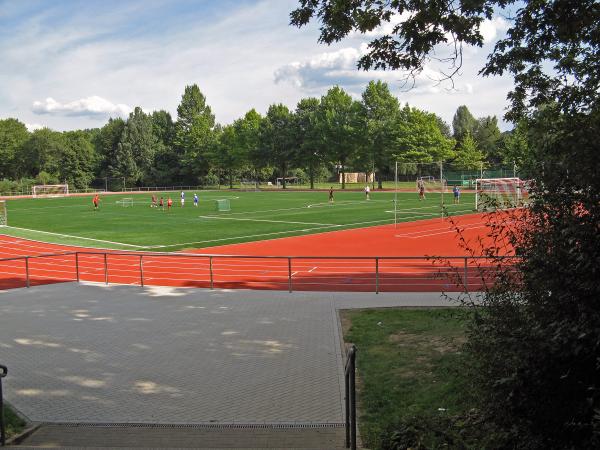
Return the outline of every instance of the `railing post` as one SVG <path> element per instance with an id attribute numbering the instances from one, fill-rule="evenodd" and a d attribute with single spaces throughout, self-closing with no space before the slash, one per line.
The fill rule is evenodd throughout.
<path id="1" fill-rule="evenodd" d="M 213 276 L 213 257 L 211 256 L 209 256 L 209 263 L 210 281 L 210 288 L 212 291 L 214 285 Z"/>
<path id="2" fill-rule="evenodd" d="M 75 255 L 75 260 L 76 278 L 77 282 L 80 282 L 79 263 L 79 252 L 76 252 Z"/>
<path id="3" fill-rule="evenodd" d="M 4 419 L 3 404 L 2 380 L 7 374 L 7 367 L 3 365 L 0 365 L 0 446 L 4 446 L 6 442 L 6 433 Z"/>
<path id="4" fill-rule="evenodd" d="M 291 257 L 288 257 L 288 287 L 290 294 L 292 291 L 292 280 L 291 261 Z"/>
<path id="5" fill-rule="evenodd" d="M 30 283 L 29 266 L 29 258 L 27 255 L 25 258 L 25 263 L 26 281 L 26 287 L 28 288 L 30 287 Z"/>
<path id="6" fill-rule="evenodd" d="M 467 257 L 464 257 L 464 280 L 465 292 L 467 293 L 469 292 L 468 283 L 468 266 Z"/>
<path id="7" fill-rule="evenodd" d="M 356 346 L 352 345 L 348 351 L 344 370 L 345 374 L 345 447 L 354 450 L 357 448 L 356 432 L 356 388 L 355 384 L 356 358 Z"/>
<path id="8" fill-rule="evenodd" d="M 377 256 L 375 259 L 375 267 L 376 271 L 375 275 L 376 279 L 376 294 L 379 294 L 379 259 Z"/>
<path id="9" fill-rule="evenodd" d="M 140 268 L 140 283 L 141 287 L 144 287 L 144 277 L 143 260 L 143 256 L 144 255 L 140 254 L 139 264 Z"/>
<path id="10" fill-rule="evenodd" d="M 108 285 L 108 272 L 107 257 L 107 253 L 104 253 L 104 262 L 105 280 L 105 284 Z"/>

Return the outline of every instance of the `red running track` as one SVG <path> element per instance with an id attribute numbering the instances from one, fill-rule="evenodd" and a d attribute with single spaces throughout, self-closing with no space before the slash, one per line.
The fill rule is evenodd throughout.
<path id="1" fill-rule="evenodd" d="M 467 253 L 459 244 L 455 226 L 462 228 L 462 235 L 476 252 L 489 231 L 480 213 L 456 218 L 454 223 L 438 219 L 349 230 L 190 250 L 183 253 L 126 252 L 58 245 L 0 235 L 0 258 L 22 258 L 0 261 L 0 290 L 27 285 L 27 272 L 30 285 L 79 280 L 83 281 L 170 286 L 299 290 L 403 292 L 408 291 L 462 291 L 466 279 L 469 290 L 477 290 L 494 279 L 495 267 L 489 260 L 466 257 Z M 432 255 L 455 258 L 437 260 Z"/>

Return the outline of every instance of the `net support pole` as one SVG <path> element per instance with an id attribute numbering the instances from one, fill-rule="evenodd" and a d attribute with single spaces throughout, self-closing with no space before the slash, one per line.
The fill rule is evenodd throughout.
<path id="1" fill-rule="evenodd" d="M 210 282 L 210 287 L 211 291 L 214 287 L 213 276 L 213 257 L 211 256 L 209 256 L 209 264 Z"/>
<path id="2" fill-rule="evenodd" d="M 80 280 L 79 263 L 79 252 L 76 252 L 75 255 L 75 265 L 76 275 L 76 279 L 79 284 Z"/>
<path id="3" fill-rule="evenodd" d="M 377 256 L 375 259 L 375 280 L 376 294 L 379 294 L 379 259 Z"/>

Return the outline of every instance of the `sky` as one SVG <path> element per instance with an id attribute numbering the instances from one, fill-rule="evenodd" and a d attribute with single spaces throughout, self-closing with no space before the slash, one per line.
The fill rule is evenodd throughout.
<path id="1" fill-rule="evenodd" d="M 402 72 L 360 71 L 356 69 L 357 59 L 365 52 L 368 41 L 393 26 L 388 24 L 366 36 L 354 34 L 345 40 L 330 46 L 318 43 L 318 23 L 299 29 L 289 25 L 289 14 L 298 4 L 298 0 L 53 0 L 0 0 L 0 118 L 14 117 L 27 125 L 30 130 L 43 127 L 61 130 L 102 127 L 110 117 L 126 117 L 136 105 L 148 112 L 164 108 L 176 119 L 176 109 L 186 85 L 198 84 L 221 125 L 231 123 L 252 108 L 264 114 L 271 103 L 282 103 L 293 109 L 301 98 L 324 95 L 332 85 L 339 85 L 357 99 L 370 79 L 386 81 L 400 101 L 439 115 L 450 124 L 458 106 L 466 105 L 475 117 L 497 115 L 502 131 L 513 127 L 502 120 L 512 83 L 509 77 L 481 78 L 478 74 L 495 42 L 504 35 L 508 24 L 500 15 L 484 23 L 480 31 L 486 41 L 482 48 L 464 48 L 463 66 L 452 87 L 448 82 L 439 84 L 440 70 L 448 70 L 442 65 L 429 64 L 410 90 L 403 82 Z M 438 57 L 444 54 L 445 48 L 438 48 Z"/>

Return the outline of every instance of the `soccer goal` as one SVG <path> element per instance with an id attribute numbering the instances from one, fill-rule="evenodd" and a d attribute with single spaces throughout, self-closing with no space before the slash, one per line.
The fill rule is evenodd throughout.
<path id="1" fill-rule="evenodd" d="M 240 181 L 240 189 L 243 191 L 258 191 L 259 189 L 258 187 L 259 185 L 257 181 Z"/>
<path id="2" fill-rule="evenodd" d="M 68 184 L 59 184 L 55 185 L 36 185 L 32 187 L 32 198 L 47 197 L 60 197 L 65 196 L 69 194 L 69 188 Z"/>
<path id="3" fill-rule="evenodd" d="M 231 211 L 230 202 L 228 199 L 217 199 L 219 200 L 215 200 L 216 204 L 216 207 L 217 211 L 222 212 Z"/>
<path id="4" fill-rule="evenodd" d="M 123 207 L 133 207 L 134 203 L 134 202 L 133 198 L 124 198 L 120 200 L 118 200 L 116 201 L 117 205 L 119 205 Z"/>
<path id="5" fill-rule="evenodd" d="M 526 182 L 518 178 L 492 178 L 490 179 L 477 179 L 475 182 L 476 193 L 475 200 L 475 209 L 480 210 L 487 207 L 496 208 L 509 208 L 522 206 L 528 202 L 529 194 Z"/>
<path id="6" fill-rule="evenodd" d="M 6 205 L 6 201 L 4 200 L 0 200 L 0 227 L 3 226 L 7 226 L 8 224 L 8 217 Z"/>

